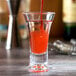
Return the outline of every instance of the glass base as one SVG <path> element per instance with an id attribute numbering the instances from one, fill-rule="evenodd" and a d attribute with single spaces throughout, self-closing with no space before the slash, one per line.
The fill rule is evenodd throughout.
<path id="1" fill-rule="evenodd" d="M 36 64 L 32 66 L 30 66 L 29 71 L 32 72 L 47 72 L 48 71 L 48 67 L 46 65 L 42 64 Z"/>
<path id="2" fill-rule="evenodd" d="M 35 54 L 31 53 L 30 56 L 30 66 L 29 71 L 32 72 L 47 72 L 48 70 L 48 52 L 46 52 L 42 54 Z"/>

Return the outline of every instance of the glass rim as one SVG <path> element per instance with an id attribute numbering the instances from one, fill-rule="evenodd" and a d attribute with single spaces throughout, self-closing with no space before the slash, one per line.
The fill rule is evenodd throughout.
<path id="1" fill-rule="evenodd" d="M 23 14 L 46 14 L 50 13 L 51 14 L 55 14 L 55 12 L 41 12 L 43 13 L 39 12 L 23 12 Z"/>

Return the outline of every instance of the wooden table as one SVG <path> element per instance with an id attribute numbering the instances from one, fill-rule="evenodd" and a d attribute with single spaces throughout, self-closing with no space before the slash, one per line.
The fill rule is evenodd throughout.
<path id="1" fill-rule="evenodd" d="M 26 45 L 25 48 L 24 50 L 24 48 L 22 49 L 19 48 L 10 50 L 5 50 L 3 44 L 1 44 L 0 47 L 0 76 L 76 76 L 76 56 L 72 56 L 62 55 L 51 55 L 49 50 L 49 68 L 50 68 L 48 72 L 42 73 L 31 73 L 26 69 L 28 69 L 29 59 L 29 49 L 28 44 L 24 44 Z"/>

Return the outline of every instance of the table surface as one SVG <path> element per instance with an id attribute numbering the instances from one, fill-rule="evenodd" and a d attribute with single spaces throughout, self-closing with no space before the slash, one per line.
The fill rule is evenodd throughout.
<path id="1" fill-rule="evenodd" d="M 76 56 L 72 56 L 62 55 L 51 55 L 49 50 L 49 71 L 44 73 L 32 73 L 28 71 L 29 57 L 29 48 L 27 43 L 26 41 L 25 48 L 26 46 L 25 50 L 23 47 L 23 49 L 19 48 L 10 50 L 5 50 L 4 45 L 5 47 L 4 43 L 2 44 L 0 44 L 0 76 L 76 76 Z"/>

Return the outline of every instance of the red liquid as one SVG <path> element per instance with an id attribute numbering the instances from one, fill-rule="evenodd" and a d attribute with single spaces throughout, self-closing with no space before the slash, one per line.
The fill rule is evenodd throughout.
<path id="1" fill-rule="evenodd" d="M 44 0 L 41 0 L 41 15 L 43 11 L 43 6 Z M 41 17 L 42 19 L 42 16 Z"/>
<path id="2" fill-rule="evenodd" d="M 30 33 L 31 38 L 30 39 L 31 49 L 32 53 L 38 54 L 42 54 L 42 53 L 46 52 L 48 43 L 48 33 L 43 30 L 39 30 L 41 31 L 34 31 Z"/>

